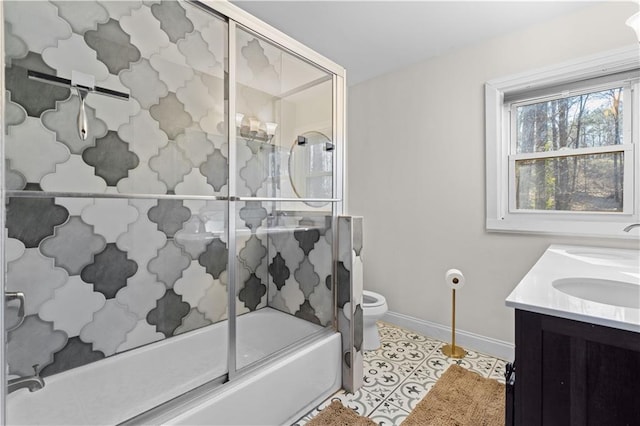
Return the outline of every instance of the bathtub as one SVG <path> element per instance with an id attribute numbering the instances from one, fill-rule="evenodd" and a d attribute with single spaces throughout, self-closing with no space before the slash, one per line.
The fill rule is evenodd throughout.
<path id="1" fill-rule="evenodd" d="M 7 396 L 7 424 L 50 425 L 111 425 L 120 423 L 212 380 L 219 379 L 226 374 L 228 324 L 224 321 L 201 329 L 139 348 L 45 378 L 45 388 L 32 393 L 23 388 Z M 193 400 L 172 406 L 170 410 L 152 412 L 144 418 L 144 423 L 176 425 L 287 424 L 308 411 L 341 386 L 340 363 L 341 344 L 339 335 L 309 322 L 270 308 L 264 308 L 237 318 L 237 365 L 241 368 L 310 335 L 316 336 L 307 343 L 225 384 L 198 396 Z"/>

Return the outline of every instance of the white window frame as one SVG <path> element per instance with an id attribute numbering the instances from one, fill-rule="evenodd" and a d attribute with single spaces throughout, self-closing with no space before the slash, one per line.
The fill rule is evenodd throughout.
<path id="1" fill-rule="evenodd" d="M 636 117 L 632 118 L 633 122 L 623 128 L 625 144 L 611 147 L 580 149 L 580 153 L 612 151 L 624 151 L 624 190 L 625 208 L 622 212 L 572 212 L 560 211 L 516 210 L 514 194 L 515 174 L 513 168 L 520 154 L 511 154 L 510 146 L 511 140 L 511 114 L 504 100 L 506 95 L 561 85 L 637 69 L 640 65 L 640 53 L 636 45 L 587 57 L 540 69 L 489 81 L 485 86 L 486 146 L 486 227 L 488 231 L 581 236 L 631 239 L 638 238 L 633 232 L 623 232 L 625 226 L 640 221 L 640 167 L 639 128 L 640 120 Z M 630 102 L 635 115 L 640 111 L 640 86 L 636 81 L 631 87 L 631 97 L 624 97 L 625 103 Z M 572 150 L 566 155 L 575 155 L 578 150 Z M 550 153 L 540 153 L 547 158 Z"/>

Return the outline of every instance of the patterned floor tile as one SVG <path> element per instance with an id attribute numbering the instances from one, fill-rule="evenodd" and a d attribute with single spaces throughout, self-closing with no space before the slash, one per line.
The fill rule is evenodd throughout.
<path id="1" fill-rule="evenodd" d="M 400 408 L 386 401 L 380 405 L 374 412 L 369 414 L 368 417 L 370 418 L 381 426 L 394 425 L 400 425 L 405 418 L 409 415 L 409 412 Z"/>
<path id="2" fill-rule="evenodd" d="M 414 332 L 381 322 L 379 322 L 379 331 L 382 341 L 400 344 L 403 342 L 411 342 L 421 348 L 421 350 L 427 354 L 431 353 L 442 345 L 442 342 L 429 338 Z"/>
<path id="3" fill-rule="evenodd" d="M 352 408 L 359 414 L 364 414 L 382 426 L 399 425 L 425 396 L 451 364 L 456 363 L 485 377 L 493 378 L 504 384 L 505 361 L 470 350 L 465 358 L 461 359 L 448 358 L 442 354 L 441 349 L 444 343 L 392 325 L 380 322 L 378 326 L 381 339 L 381 348 L 364 353 L 364 386 L 353 395 L 341 390 L 333 395 L 295 423 L 296 426 L 303 426 L 334 400 L 338 399 L 346 406 Z"/>
<path id="4" fill-rule="evenodd" d="M 362 389 L 361 389 L 352 394 L 342 389 L 327 399 L 295 423 L 293 425 L 302 426 L 314 417 L 321 411 L 336 400 L 340 401 L 344 406 L 350 408 L 360 415 L 368 415 L 374 411 L 384 400 Z"/>
<path id="5" fill-rule="evenodd" d="M 383 341 L 379 350 L 384 358 L 393 362 L 400 363 L 405 361 L 411 363 L 418 364 L 425 360 L 426 355 L 421 346 L 413 342 L 406 340 L 401 340 L 393 342 Z"/>
<path id="6" fill-rule="evenodd" d="M 378 396 L 385 398 L 404 380 L 412 373 L 417 366 L 407 361 L 396 363 L 392 362 L 380 356 L 376 359 L 372 359 L 365 361 L 363 384 L 364 389 Z"/>
<path id="7" fill-rule="evenodd" d="M 505 378 L 506 364 L 507 362 L 503 360 L 498 359 L 495 364 L 493 369 L 489 376 L 489 378 L 495 379 L 499 382 L 504 384 L 505 382 Z"/>
<path id="8" fill-rule="evenodd" d="M 496 361 L 496 358 L 495 358 L 472 351 L 468 350 L 466 356 L 461 359 L 455 359 L 446 357 L 440 350 L 437 350 L 425 361 L 435 372 L 438 378 L 442 375 L 451 364 L 455 363 L 470 370 L 478 373 L 484 377 L 488 377 L 491 372 Z"/>
<path id="9" fill-rule="evenodd" d="M 379 331 L 381 339 L 385 341 L 392 341 L 397 340 L 403 338 L 407 335 L 407 330 L 396 327 L 391 326 L 385 323 L 379 323 Z"/>
<path id="10" fill-rule="evenodd" d="M 423 398 L 436 382 L 438 378 L 433 378 L 429 377 L 421 378 L 415 375 L 412 375 L 400 384 L 385 400 L 405 410 L 409 411 L 413 410 L 419 401 Z"/>

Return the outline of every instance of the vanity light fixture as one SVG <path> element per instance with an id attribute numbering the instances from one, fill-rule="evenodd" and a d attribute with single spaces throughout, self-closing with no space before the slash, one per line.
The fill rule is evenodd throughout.
<path id="1" fill-rule="evenodd" d="M 278 126 L 278 124 L 273 122 L 264 122 L 265 132 L 268 136 L 273 137 Z"/>
<path id="2" fill-rule="evenodd" d="M 259 130 L 260 125 L 260 121 L 256 119 L 252 118 L 249 118 L 249 130 L 250 134 L 257 134 L 257 133 Z"/>
<path id="3" fill-rule="evenodd" d="M 635 32 L 639 43 L 640 43 L 640 12 L 637 12 L 626 20 L 626 25 L 627 25 L 632 28 Z"/>
<path id="4" fill-rule="evenodd" d="M 275 134 L 278 124 L 273 122 L 268 122 L 262 123 L 256 118 L 250 117 L 245 120 L 245 115 L 241 113 L 236 113 L 236 127 L 240 136 L 248 140 L 255 140 L 263 142 L 270 142 Z"/>

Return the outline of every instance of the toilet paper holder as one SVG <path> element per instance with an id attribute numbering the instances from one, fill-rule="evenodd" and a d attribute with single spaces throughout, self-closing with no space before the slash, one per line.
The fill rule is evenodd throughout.
<path id="1" fill-rule="evenodd" d="M 444 355 L 448 357 L 457 359 L 465 357 L 468 352 L 459 346 L 456 346 L 455 335 L 456 300 L 456 289 L 462 288 L 465 283 L 465 278 L 461 271 L 454 269 L 449 269 L 445 275 L 445 279 L 452 292 L 452 311 L 451 344 L 444 345 L 441 350 Z"/>

